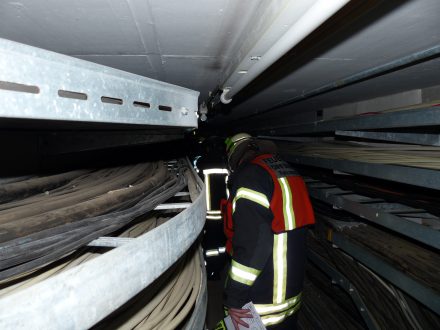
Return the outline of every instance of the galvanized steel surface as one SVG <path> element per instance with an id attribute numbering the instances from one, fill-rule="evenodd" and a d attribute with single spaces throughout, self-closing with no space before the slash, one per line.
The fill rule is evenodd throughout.
<path id="1" fill-rule="evenodd" d="M 384 227 L 437 249 L 440 249 L 440 231 L 422 224 L 415 223 L 405 219 L 404 216 L 400 216 L 392 214 L 383 209 L 382 210 L 374 207 L 375 203 L 369 202 L 363 203 L 355 201 L 349 199 L 351 195 L 346 196 L 351 192 L 340 190 L 337 192 L 333 193 L 327 189 L 321 188 L 317 189 L 313 187 L 313 184 L 309 184 L 308 189 L 311 197 L 331 204 L 338 208 L 345 210 L 362 218 Z M 411 208 L 408 208 L 407 212 L 411 213 Z M 412 208 L 413 212 L 416 210 Z"/>
<path id="2" fill-rule="evenodd" d="M 379 132 L 357 131 L 348 131 L 338 130 L 334 133 L 339 136 L 344 136 L 358 138 L 375 140 L 384 141 L 389 141 L 394 142 L 415 144 L 431 146 L 440 146 L 440 134 L 407 133 L 385 132 Z"/>
<path id="3" fill-rule="evenodd" d="M 9 296 L 0 301 L 0 328 L 5 329 L 87 329 L 115 310 L 151 283 L 177 260 L 190 246 L 198 236 L 203 227 L 205 219 L 205 192 L 204 187 L 193 205 L 162 225 L 134 240 L 99 257 L 38 284 L 28 289 Z"/>
<path id="4" fill-rule="evenodd" d="M 144 125 L 173 126 L 193 128 L 197 127 L 198 92 L 85 61 L 33 47 L 6 40 L 0 38 L 0 100 L 4 106 L 0 110 L 0 118 L 19 118 L 131 124 Z"/>
<path id="5" fill-rule="evenodd" d="M 423 108 L 385 113 L 367 115 L 315 122 L 297 125 L 293 125 L 274 129 L 268 129 L 268 134 L 281 135 L 297 135 L 319 133 L 332 133 L 339 130 L 358 130 L 390 128 L 411 127 L 431 126 L 440 124 L 440 111 L 439 107 L 423 107 Z"/>
<path id="6" fill-rule="evenodd" d="M 313 166 L 335 170 L 372 177 L 424 187 L 436 189 L 440 189 L 440 178 L 439 171 L 435 170 L 402 166 L 359 162 L 348 160 L 328 159 L 317 157 L 302 156 L 296 155 L 282 154 L 283 158 L 290 162 L 306 165 Z"/>

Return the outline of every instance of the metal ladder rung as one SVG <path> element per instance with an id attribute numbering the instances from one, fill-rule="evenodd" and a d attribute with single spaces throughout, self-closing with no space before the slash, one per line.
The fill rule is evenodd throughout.
<path id="1" fill-rule="evenodd" d="M 110 237 L 104 236 L 96 239 L 87 244 L 87 246 L 96 247 L 106 247 L 115 248 L 126 244 L 130 242 L 136 238 L 122 237 Z"/>
<path id="2" fill-rule="evenodd" d="M 181 209 L 185 209 L 191 206 L 193 204 L 188 202 L 189 203 L 169 203 L 161 204 L 155 207 L 154 210 L 162 210 Z"/>

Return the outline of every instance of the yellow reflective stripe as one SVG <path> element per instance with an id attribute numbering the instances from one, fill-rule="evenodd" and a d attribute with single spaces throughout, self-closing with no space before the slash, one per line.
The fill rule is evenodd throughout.
<path id="1" fill-rule="evenodd" d="M 206 215 L 206 219 L 211 220 L 222 220 L 222 216 L 220 215 L 208 215 L 210 214 Z"/>
<path id="2" fill-rule="evenodd" d="M 229 274 L 232 279 L 243 284 L 248 285 L 252 285 L 261 271 L 258 270 L 250 267 L 245 266 L 239 263 L 234 260 L 232 260 L 231 266 Z"/>
<path id="3" fill-rule="evenodd" d="M 242 198 L 247 199 L 259 204 L 265 208 L 269 208 L 271 206 L 270 205 L 269 201 L 265 195 L 259 192 L 246 188 L 239 188 L 237 191 L 235 198 L 233 200 L 233 204 L 232 209 L 233 207 L 233 214 L 235 211 L 235 206 L 237 201 Z"/>
<path id="4" fill-rule="evenodd" d="M 273 257 L 274 278 L 273 295 L 273 304 L 280 304 L 284 302 L 285 298 L 286 289 L 287 269 L 287 233 L 282 233 L 280 234 L 274 234 Z"/>
<path id="5" fill-rule="evenodd" d="M 286 230 L 291 230 L 295 229 L 295 216 L 293 208 L 292 200 L 293 200 L 291 191 L 289 183 L 287 179 L 288 178 L 280 178 L 278 180 L 281 187 L 283 202 L 283 210 L 285 225 Z"/>
<path id="6" fill-rule="evenodd" d="M 211 203 L 210 186 L 210 176 L 207 174 L 204 175 L 205 180 L 206 192 L 206 199 L 207 211 L 210 211 L 211 209 Z"/>
<path id="7" fill-rule="evenodd" d="M 231 265 L 234 267 L 238 268 L 246 272 L 254 275 L 257 276 L 261 273 L 261 271 L 257 269 L 252 268 L 241 264 L 234 260 L 233 259 Z"/>
<path id="8" fill-rule="evenodd" d="M 294 314 L 300 308 L 301 304 L 302 303 L 299 303 L 295 305 L 295 306 L 288 310 L 279 314 L 269 315 L 261 317 L 262 323 L 266 326 L 277 324 L 282 322 L 288 317 Z"/>
<path id="9" fill-rule="evenodd" d="M 210 220 L 222 220 L 221 210 L 209 210 L 208 209 L 206 218 Z"/>
<path id="10" fill-rule="evenodd" d="M 293 307 L 295 305 L 301 301 L 301 299 L 302 293 L 297 294 L 299 295 L 290 298 L 280 304 L 256 304 L 254 305 L 256 310 L 259 315 L 263 315 L 277 313 L 282 312 Z"/>
<path id="11" fill-rule="evenodd" d="M 203 174 L 228 174 L 228 170 L 227 169 L 219 168 L 210 168 L 212 169 L 207 169 L 203 170 Z"/>
<path id="12" fill-rule="evenodd" d="M 218 250 L 216 249 L 212 249 L 210 250 L 206 250 L 205 253 L 206 256 L 218 256 L 220 254 Z"/>

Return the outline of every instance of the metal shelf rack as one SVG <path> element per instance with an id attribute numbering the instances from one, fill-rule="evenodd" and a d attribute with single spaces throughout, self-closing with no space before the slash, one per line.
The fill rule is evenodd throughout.
<path id="1" fill-rule="evenodd" d="M 389 203 L 382 199 L 363 196 L 327 183 L 306 177 L 305 180 L 311 197 L 332 205 L 335 209 L 341 209 L 367 220 L 367 221 L 386 228 L 436 249 L 440 249 L 440 219 L 424 210 L 420 210 L 398 203 Z M 336 247 L 341 249 L 367 267 L 436 312 L 440 312 L 439 293 L 406 274 L 378 256 L 362 245 L 357 243 L 338 229 L 354 227 L 365 224 L 358 222 L 333 221 L 333 226 L 339 230 L 329 230 L 327 237 Z M 339 277 L 330 270 L 318 260 L 317 264 L 324 272 L 333 277 Z M 342 286 L 347 286 L 347 280 L 342 278 Z M 420 223 L 409 220 L 419 218 Z M 312 262 L 317 261 L 312 257 Z"/>
<path id="2" fill-rule="evenodd" d="M 328 134 L 332 135 L 336 131 L 342 130 L 346 131 L 361 130 L 367 130 L 393 128 L 416 127 L 433 126 L 440 125 L 440 107 L 436 106 L 429 106 L 416 109 L 388 112 L 377 114 L 373 114 L 344 118 L 329 120 L 325 120 L 301 124 L 263 130 L 260 134 L 277 135 L 277 136 L 288 135 L 292 136 L 322 134 Z"/>
<path id="3" fill-rule="evenodd" d="M 440 314 L 440 296 L 437 292 L 413 279 L 378 257 L 364 248 L 345 237 L 342 233 L 334 231 L 331 235 L 331 240 L 335 245 L 384 278 L 389 281 L 397 287 L 406 292 L 423 304 L 431 309 L 438 314 Z"/>
<path id="4" fill-rule="evenodd" d="M 342 209 L 362 218 L 381 226 L 435 248 L 440 250 L 440 219 L 437 217 L 423 210 L 417 210 L 411 207 L 397 203 L 389 203 L 382 199 L 376 199 L 356 194 L 350 191 L 344 190 L 339 187 L 308 178 L 305 178 L 310 196 L 314 198 L 333 205 L 334 207 Z M 407 219 L 414 219 L 415 215 L 419 218 L 421 223 L 414 222 Z"/>
<path id="5" fill-rule="evenodd" d="M 312 157 L 308 156 L 292 155 L 288 153 L 281 154 L 285 160 L 293 163 L 335 170 L 348 173 L 371 177 L 424 187 L 440 190 L 440 178 L 439 171 L 435 170 L 414 167 L 394 165 L 370 163 L 347 160 L 322 158 L 323 157 Z"/>

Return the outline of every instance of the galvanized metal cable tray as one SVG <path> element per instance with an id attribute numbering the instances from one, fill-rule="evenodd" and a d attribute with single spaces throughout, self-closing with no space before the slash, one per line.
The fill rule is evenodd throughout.
<path id="1" fill-rule="evenodd" d="M 134 239 L 119 239 L 117 244 L 95 244 L 95 246 L 119 246 L 112 250 L 24 289 L 9 294 L 0 298 L 0 329 L 27 329 L 31 328 L 52 329 L 87 329 L 103 319 L 139 293 L 173 265 L 193 245 L 204 225 L 206 204 L 203 184 L 196 174 L 187 172 L 189 193 L 193 203 L 179 214 L 139 237 Z M 204 271 L 202 267 L 199 289 L 192 316 L 187 324 L 187 329 L 202 329 L 206 310 L 206 285 Z"/>
<path id="2" fill-rule="evenodd" d="M 0 39 L 0 100 L 3 105 L 0 110 L 0 118 L 16 118 L 130 124 L 197 128 L 198 92 L 108 67 L 3 39 Z"/>
<path id="3" fill-rule="evenodd" d="M 315 180 L 306 177 L 306 181 L 310 195 L 314 198 L 327 203 L 331 203 L 334 207 L 340 208 L 376 224 L 387 228 L 402 235 L 409 237 L 420 242 L 438 249 L 440 248 L 440 219 L 437 217 L 423 210 L 418 210 L 408 206 L 398 203 L 391 203 L 381 199 L 375 199 L 365 196 L 359 195 L 347 190 L 344 190 L 334 185 Z"/>

